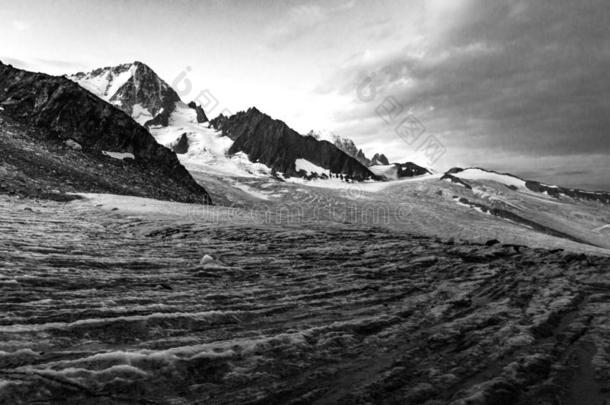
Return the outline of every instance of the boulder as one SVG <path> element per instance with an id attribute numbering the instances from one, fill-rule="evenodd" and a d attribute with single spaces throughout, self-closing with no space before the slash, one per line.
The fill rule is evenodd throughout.
<path id="1" fill-rule="evenodd" d="M 77 142 L 71 139 L 68 139 L 64 142 L 66 146 L 72 149 L 77 151 L 81 151 L 82 150 L 82 146 Z"/>

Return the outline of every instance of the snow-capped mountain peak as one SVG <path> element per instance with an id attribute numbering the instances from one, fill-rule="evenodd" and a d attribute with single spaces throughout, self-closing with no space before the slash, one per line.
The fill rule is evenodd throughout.
<path id="1" fill-rule="evenodd" d="M 201 107 L 193 102 L 187 103 L 183 102 L 175 91 L 148 66 L 140 62 L 134 62 L 111 67 L 100 68 L 86 73 L 79 73 L 67 77 L 82 87 L 128 114 L 141 125 L 146 126 L 157 142 L 176 152 L 180 161 L 190 170 L 222 173 L 220 174 L 246 177 L 268 175 L 270 169 L 263 165 L 249 160 L 243 153 L 227 154 L 234 141 L 209 126 L 207 116 Z"/>
<path id="2" fill-rule="evenodd" d="M 143 125 L 165 111 L 173 109 L 175 105 L 180 99 L 176 92 L 149 67 L 144 63 L 136 61 L 111 67 L 99 68 L 89 72 L 81 72 L 67 77 L 102 99 L 116 106 L 130 115 L 139 123 Z"/>

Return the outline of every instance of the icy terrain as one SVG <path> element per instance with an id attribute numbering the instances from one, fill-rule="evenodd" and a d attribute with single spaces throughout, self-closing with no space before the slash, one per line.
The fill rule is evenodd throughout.
<path id="1" fill-rule="evenodd" d="M 183 165 L 190 170 L 199 170 L 203 172 L 212 173 L 226 177 L 240 176 L 245 177 L 252 177 L 269 176 L 271 169 L 262 164 L 251 162 L 245 154 L 239 153 L 229 156 L 228 151 L 234 141 L 209 127 L 209 123 L 201 123 L 197 121 L 196 111 L 182 102 L 177 102 L 175 109 L 170 117 L 168 126 L 153 126 L 148 129 L 159 143 L 172 149 L 184 133 L 188 141 L 188 151 L 184 154 L 177 155 Z"/>
<path id="2" fill-rule="evenodd" d="M 132 197 L 90 194 L 83 199 L 65 203 L 0 196 L 0 286 L 3 298 L 0 325 L 0 403 L 130 404 L 135 403 L 174 404 L 284 404 L 417 403 L 442 404 L 553 403 L 559 397 L 567 404 L 600 404 L 610 388 L 609 344 L 610 258 L 497 243 L 481 244 L 416 235 L 404 231 L 409 223 L 373 226 L 356 219 L 304 217 L 296 222 L 276 210 L 217 207 L 175 203 Z M 340 199 L 339 190 L 292 185 L 295 198 Z M 538 243 L 557 243 L 563 239 L 541 235 Z M 475 226 L 480 216 L 491 222 L 495 218 L 472 211 Z M 408 204 L 407 190 L 414 192 L 412 184 L 400 197 Z M 367 191 L 349 201 L 367 199 Z M 432 227 L 433 218 L 419 219 Z"/>
<path id="3" fill-rule="evenodd" d="M 480 242 L 495 239 L 508 243 L 553 249 L 560 248 L 605 255 L 610 247 L 610 233 L 606 225 L 610 224 L 610 205 L 567 197 L 558 198 L 526 189 L 509 187 L 504 181 L 511 182 L 513 178 L 491 179 L 487 177 L 467 179 L 469 187 L 443 179 L 441 174 L 431 174 L 391 181 L 347 182 L 336 178 L 308 180 L 296 178 L 277 179 L 264 176 L 232 177 L 213 173 L 206 168 L 185 164 L 195 179 L 204 184 L 215 202 L 221 206 L 282 213 L 300 222 L 333 221 L 344 224 L 361 224 L 376 226 L 428 236 L 469 240 Z"/>

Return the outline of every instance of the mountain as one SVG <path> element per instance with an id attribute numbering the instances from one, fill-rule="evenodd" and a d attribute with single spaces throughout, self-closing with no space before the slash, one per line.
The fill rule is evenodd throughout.
<path id="1" fill-rule="evenodd" d="M 388 165 L 390 164 L 388 158 L 383 154 L 376 153 L 371 160 L 371 166 L 374 165 Z"/>
<path id="2" fill-rule="evenodd" d="M 176 91 L 164 81 L 147 65 L 138 61 L 111 67 L 99 68 L 89 72 L 80 72 L 66 77 L 100 98 L 110 103 L 128 114 L 139 123 L 147 127 L 156 125 L 168 126 L 170 117 L 182 102 Z M 188 107 L 195 111 L 197 122 L 202 123 L 209 121 L 206 114 L 200 106 L 191 101 L 182 107 Z"/>
<path id="3" fill-rule="evenodd" d="M 149 67 L 139 61 L 116 66 L 97 69 L 87 73 L 78 73 L 68 78 L 131 116 L 142 125 L 146 126 L 158 142 L 179 154 L 179 159 L 189 170 L 214 172 L 235 177 L 272 176 L 275 171 L 287 176 L 308 176 L 308 170 L 302 171 L 303 161 L 307 162 L 306 167 L 317 172 L 328 171 L 328 175 L 339 174 L 348 179 L 369 179 L 377 177 L 365 167 L 371 163 L 361 150 L 352 151 L 355 147 L 352 141 L 338 137 L 332 142 L 302 136 L 291 129 L 283 122 L 274 120 L 255 109 L 229 117 L 219 116 L 209 124 L 204 110 L 193 102 L 187 104 L 182 101 L 174 90 Z M 343 151 L 343 147 L 351 152 Z"/>
<path id="4" fill-rule="evenodd" d="M 367 158 L 364 152 L 356 146 L 352 139 L 341 137 L 335 134 L 331 134 L 331 138 L 333 142 L 337 147 L 357 160 L 364 165 L 368 167 L 370 171 L 383 178 L 390 180 L 408 177 L 413 177 L 431 173 L 430 171 L 411 162 L 401 163 L 390 163 L 388 159 L 384 154 L 376 153 L 372 159 Z"/>
<path id="5" fill-rule="evenodd" d="M 364 152 L 360 149 L 358 149 L 352 139 L 346 138 L 333 134 L 332 137 L 332 141 L 336 147 L 356 159 L 361 163 L 366 166 L 370 166 L 370 160 L 366 158 Z"/>
<path id="6" fill-rule="evenodd" d="M 280 120 L 274 119 L 254 108 L 248 110 L 240 112 L 230 117 L 221 116 L 210 122 L 213 126 L 234 141 L 229 150 L 229 154 L 244 152 L 252 162 L 260 162 L 281 173 L 285 176 L 301 176 L 302 172 L 298 171 L 296 165 L 297 160 L 305 160 L 312 166 L 316 166 L 328 171 L 332 174 L 340 174 L 348 179 L 361 180 L 377 178 L 367 167 L 326 140 L 319 140 L 311 136 L 302 136 Z"/>
<path id="7" fill-rule="evenodd" d="M 127 170 L 135 176 L 131 179 L 125 179 L 126 183 L 122 188 L 122 194 L 129 193 L 130 185 L 136 195 L 144 195 L 179 201 L 211 203 L 211 199 L 204 188 L 198 184 L 181 164 L 174 153 L 157 143 L 150 133 L 124 112 L 103 100 L 95 96 L 67 78 L 50 76 L 45 74 L 28 72 L 0 63 L 0 104 L 4 115 L 22 126 L 32 126 L 36 128 L 35 133 L 39 141 L 61 143 L 69 145 L 83 155 L 97 157 L 103 153 L 121 159 L 126 156 L 133 157 L 134 165 Z M 120 74 L 109 70 L 105 77 L 113 76 L 112 83 L 117 86 Z M 86 167 L 73 167 L 70 172 L 72 177 L 78 177 Z M 84 183 L 81 191 L 87 191 L 87 187 Z M 121 72 L 129 72 L 132 68 Z"/>
<path id="8" fill-rule="evenodd" d="M 197 122 L 202 123 L 208 122 L 209 121 L 202 107 L 196 104 L 196 103 L 192 101 L 188 103 L 188 107 L 194 110 L 195 110 Z"/>
<path id="9" fill-rule="evenodd" d="M 90 72 L 81 72 L 67 77 L 97 96 L 124 111 L 142 125 L 154 119 L 161 120 L 174 110 L 176 103 L 180 101 L 178 94 L 149 67 L 137 61 L 112 67 L 107 67 L 96 69 Z"/>
<path id="10" fill-rule="evenodd" d="M 180 161 L 191 172 L 195 171 L 242 177 L 267 175 L 272 171 L 262 165 L 250 162 L 244 154 L 227 155 L 232 141 L 207 124 L 208 119 L 202 107 L 192 102 L 184 103 L 175 91 L 148 66 L 140 62 L 134 62 L 116 66 L 97 69 L 87 73 L 80 73 L 67 77 L 100 98 L 106 100 L 129 115 L 147 128 L 156 141 L 177 153 Z"/>
<path id="11" fill-rule="evenodd" d="M 451 169 L 445 173 L 442 179 L 463 185 L 467 188 L 471 187 L 471 182 L 478 181 L 490 181 L 502 184 L 511 189 L 548 196 L 558 199 L 571 199 L 596 202 L 610 204 L 610 192 L 600 191 L 588 191 L 577 189 L 545 184 L 532 180 L 526 180 L 509 173 L 500 173 L 495 171 L 478 168 L 469 168 L 465 169 L 456 167 Z"/>
<path id="12" fill-rule="evenodd" d="M 315 138 L 319 140 L 325 140 L 334 144 L 334 145 L 366 166 L 383 165 L 388 165 L 390 164 L 386 156 L 383 154 L 376 153 L 372 159 L 369 159 L 362 150 L 357 147 L 353 140 L 340 136 L 333 132 L 311 130 L 307 135 Z"/>

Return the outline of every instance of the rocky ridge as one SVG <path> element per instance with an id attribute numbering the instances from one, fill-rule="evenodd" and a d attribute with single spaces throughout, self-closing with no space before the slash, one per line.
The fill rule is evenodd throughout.
<path id="1" fill-rule="evenodd" d="M 537 181 L 524 179 L 509 173 L 501 173 L 491 170 L 476 168 L 465 169 L 458 167 L 454 167 L 449 170 L 443 175 L 442 179 L 447 179 L 456 183 L 460 183 L 466 187 L 470 187 L 467 180 L 460 179 L 456 179 L 456 175 L 458 175 L 466 170 L 479 170 L 483 172 L 516 179 L 522 183 L 526 189 L 536 193 L 544 194 L 553 197 L 557 199 L 568 198 L 579 200 L 597 202 L 605 204 L 610 204 L 610 192 L 604 191 L 591 191 L 546 184 Z"/>
<path id="2" fill-rule="evenodd" d="M 212 126 L 234 141 L 228 153 L 245 152 L 252 162 L 260 162 L 287 176 L 299 176 L 295 164 L 296 159 L 305 159 L 312 163 L 328 170 L 332 173 L 340 174 L 356 180 L 361 180 L 377 178 L 368 168 L 355 159 L 344 152 L 328 141 L 321 141 L 309 136 L 302 136 L 292 129 L 282 121 L 274 119 L 254 108 L 240 112 L 230 117 L 220 116 L 211 121 Z"/>
<path id="3" fill-rule="evenodd" d="M 146 129 L 139 125 L 125 113 L 95 96 L 67 78 L 50 76 L 45 74 L 28 72 L 0 63 L 0 103 L 3 115 L 19 124 L 21 133 L 27 132 L 27 126 L 35 127 L 33 139 L 48 142 L 64 143 L 70 141 L 79 145 L 79 153 L 88 154 L 99 154 L 104 151 L 132 154 L 139 166 L 147 169 L 141 173 L 153 171 L 158 173 L 156 177 L 147 179 L 160 190 L 154 195 L 183 201 L 211 203 L 209 196 L 203 187 L 198 184 L 180 163 L 173 152 L 158 144 Z M 164 193 L 164 183 L 170 183 L 172 192 Z M 78 166 L 71 169 L 77 174 Z M 129 189 L 129 180 L 124 186 Z"/>

